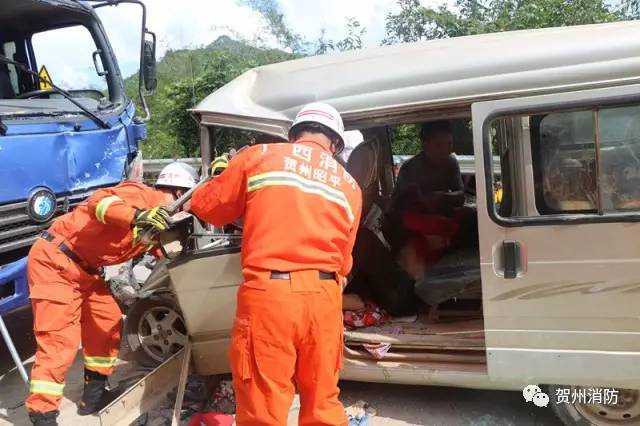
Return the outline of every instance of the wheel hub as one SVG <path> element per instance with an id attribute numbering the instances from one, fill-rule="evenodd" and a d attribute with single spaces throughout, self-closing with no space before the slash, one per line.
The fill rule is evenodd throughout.
<path id="1" fill-rule="evenodd" d="M 587 419 L 594 424 L 601 425 L 617 426 L 622 425 L 637 425 L 640 421 L 640 391 L 631 389 L 618 389 L 618 397 L 616 403 L 612 405 L 606 405 L 602 403 L 593 404 L 579 403 L 575 403 L 575 408 Z"/>
<path id="2" fill-rule="evenodd" d="M 187 340 L 186 330 L 182 317 L 175 310 L 165 306 L 158 306 L 150 309 L 141 317 L 138 326 L 138 334 L 141 346 L 148 355 L 155 360 L 161 362 L 165 360 L 184 346 Z"/>

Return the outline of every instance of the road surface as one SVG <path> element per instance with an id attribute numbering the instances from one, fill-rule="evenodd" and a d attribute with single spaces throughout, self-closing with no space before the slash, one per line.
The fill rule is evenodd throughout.
<path id="1" fill-rule="evenodd" d="M 486 391 L 435 387 L 428 387 L 341 382 L 342 399 L 346 406 L 354 403 L 359 400 L 364 400 L 377 411 L 377 415 L 368 422 L 367 426 L 388 425 L 481 426 L 561 426 L 552 413 L 550 408 L 539 408 L 526 403 L 519 392 Z M 0 425 L 29 425 L 22 401 L 26 394 L 26 390 L 13 366 L 7 350 L 2 343 L 0 347 Z M 5 318 L 22 356 L 30 367 L 34 350 L 34 340 L 31 331 L 31 315 L 28 310 Z M 79 357 L 67 379 L 66 399 L 60 421 L 61 425 L 79 425 L 73 403 L 79 399 L 82 387 L 82 365 Z M 87 425 L 98 424 L 97 418 L 84 417 L 80 424 Z"/>

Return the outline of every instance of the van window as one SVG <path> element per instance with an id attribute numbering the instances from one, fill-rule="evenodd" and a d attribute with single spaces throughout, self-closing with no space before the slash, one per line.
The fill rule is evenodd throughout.
<path id="1" fill-rule="evenodd" d="M 536 177 L 536 203 L 539 213 L 546 214 L 577 212 L 595 212 L 597 207 L 596 162 L 595 138 L 592 111 L 579 111 L 577 112 L 557 113 L 533 116 L 529 118 L 534 170 Z"/>
<path id="2" fill-rule="evenodd" d="M 581 110 L 499 118 L 492 123 L 493 150 L 498 151 L 503 172 L 513 176 L 520 173 L 519 180 L 526 180 L 526 170 L 505 170 L 505 163 L 515 161 L 514 148 L 526 144 L 530 149 L 533 178 L 533 188 L 536 211 L 526 211 L 528 216 L 570 214 L 600 215 L 640 210 L 640 106 L 619 107 L 595 108 Z M 499 215 L 505 217 L 516 216 L 511 209 L 504 209 L 497 205 Z M 506 132 L 499 129 L 507 129 L 519 122 L 520 132 Z"/>
<path id="3" fill-rule="evenodd" d="M 631 210 L 640 210 L 640 106 L 604 109 L 599 111 L 600 152 L 602 199 L 602 207 L 604 212 L 619 212 Z"/>

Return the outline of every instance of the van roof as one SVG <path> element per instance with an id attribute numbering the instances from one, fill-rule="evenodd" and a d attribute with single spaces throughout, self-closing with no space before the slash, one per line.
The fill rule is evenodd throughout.
<path id="1" fill-rule="evenodd" d="M 476 101 L 596 87 L 615 84 L 628 84 L 640 81 L 640 21 L 495 33 L 388 46 L 305 58 L 259 67 L 246 72 L 210 95 L 192 109 L 204 124 L 244 128 L 283 135 L 300 107 L 312 101 L 329 102 L 342 113 L 347 127 L 354 127 L 377 116 L 388 120 L 394 116 L 420 110 L 431 109 L 463 110 L 468 114 L 469 105 Z"/>

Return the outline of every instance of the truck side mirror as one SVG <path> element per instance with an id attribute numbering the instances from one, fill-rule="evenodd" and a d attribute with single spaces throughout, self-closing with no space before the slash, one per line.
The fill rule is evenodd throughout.
<path id="1" fill-rule="evenodd" d="M 156 69 L 156 57 L 155 36 L 154 34 L 152 40 L 145 39 L 143 44 L 142 61 L 142 77 L 146 91 L 151 92 L 155 90 L 157 86 Z"/>

